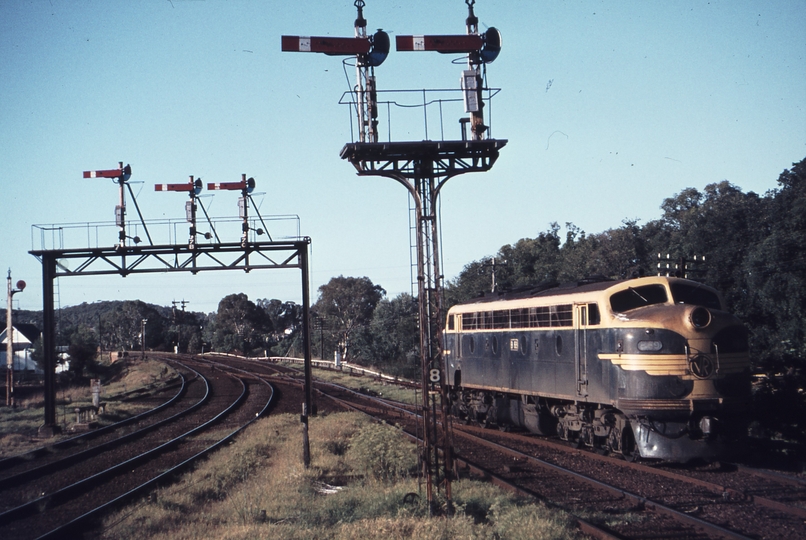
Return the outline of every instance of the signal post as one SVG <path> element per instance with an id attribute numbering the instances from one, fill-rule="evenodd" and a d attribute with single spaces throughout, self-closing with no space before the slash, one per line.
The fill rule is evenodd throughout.
<path id="1" fill-rule="evenodd" d="M 379 176 L 393 179 L 405 187 L 414 202 L 416 214 L 417 289 L 419 305 L 423 434 L 423 467 L 425 471 L 427 497 L 431 513 L 438 513 L 436 492 L 443 489 L 448 513 L 452 513 L 451 479 L 453 467 L 450 420 L 442 360 L 443 336 L 442 276 L 439 265 L 437 198 L 448 179 L 461 174 L 490 171 L 506 141 L 489 138 L 483 112 L 484 69 L 500 52 L 502 38 L 494 27 L 483 34 L 478 34 L 478 21 L 473 10 L 474 0 L 466 0 L 469 14 L 466 20 L 466 35 L 396 36 L 397 51 L 433 51 L 445 54 L 467 54 L 468 68 L 462 72 L 461 85 L 465 110 L 469 117 L 459 120 L 463 127 L 470 123 L 470 137 L 463 131 L 461 140 L 379 142 L 377 134 L 377 88 L 374 70 L 384 59 L 388 50 L 388 37 L 381 30 L 371 38 L 366 38 L 366 21 L 363 16 L 364 1 L 357 0 L 356 38 L 310 38 L 283 36 L 283 51 L 318 52 L 334 55 L 355 55 L 357 74 L 354 92 L 359 135 L 358 141 L 345 145 L 339 155 L 354 166 L 360 176 Z M 443 420 L 440 427 L 439 412 Z"/>

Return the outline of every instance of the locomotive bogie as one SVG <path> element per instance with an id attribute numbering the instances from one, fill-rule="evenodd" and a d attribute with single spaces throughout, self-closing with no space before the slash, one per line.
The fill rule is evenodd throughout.
<path id="1" fill-rule="evenodd" d="M 607 282 L 485 299 L 454 307 L 449 311 L 445 335 L 445 369 L 454 412 L 466 420 L 503 428 L 515 426 L 540 434 L 556 434 L 579 445 L 608 450 L 615 453 L 679 461 L 722 456 L 727 435 L 741 434 L 749 392 L 747 333 L 737 319 L 722 309 L 722 300 L 714 290 L 687 280 L 657 277 L 618 282 Z"/>

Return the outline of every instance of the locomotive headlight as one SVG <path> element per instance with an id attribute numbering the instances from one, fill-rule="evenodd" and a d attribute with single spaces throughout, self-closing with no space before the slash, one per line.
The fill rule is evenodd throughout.
<path id="1" fill-rule="evenodd" d="M 691 323 L 696 329 L 701 329 L 706 328 L 710 324 L 712 319 L 711 314 L 709 310 L 705 308 L 700 306 L 693 309 L 689 316 Z"/>
<path id="2" fill-rule="evenodd" d="M 657 340 L 642 340 L 637 342 L 637 349 L 642 352 L 655 352 L 660 351 L 663 347 L 662 342 Z"/>

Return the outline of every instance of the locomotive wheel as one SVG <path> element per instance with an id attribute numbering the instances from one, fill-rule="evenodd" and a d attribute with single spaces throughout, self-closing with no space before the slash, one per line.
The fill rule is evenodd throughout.
<path id="1" fill-rule="evenodd" d="M 592 429 L 588 426 L 583 426 L 574 442 L 574 446 L 579 449 L 582 449 L 586 447 L 593 447 L 593 434 Z"/>
<path id="2" fill-rule="evenodd" d="M 621 433 L 617 428 L 613 428 L 608 436 L 606 443 L 606 447 L 609 452 L 614 453 L 620 453 L 621 449 Z"/>
<path id="3" fill-rule="evenodd" d="M 583 429 L 578 432 L 575 438 L 569 431 L 569 439 L 572 443 L 573 447 L 579 449 L 583 448 L 585 446 L 584 439 L 584 426 Z"/>

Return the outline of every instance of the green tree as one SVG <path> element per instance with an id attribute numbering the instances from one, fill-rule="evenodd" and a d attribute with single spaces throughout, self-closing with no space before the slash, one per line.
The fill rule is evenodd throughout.
<path id="1" fill-rule="evenodd" d="M 276 299 L 258 299 L 256 304 L 263 314 L 265 328 L 264 343 L 265 348 L 281 356 L 287 355 L 298 343 L 302 325 L 302 306 L 290 301 L 283 301 Z"/>
<path id="2" fill-rule="evenodd" d="M 780 187 L 766 197 L 766 207 L 758 228 L 763 234 L 763 238 L 752 246 L 744 264 L 744 270 L 748 280 L 746 293 L 750 299 L 748 313 L 755 349 L 765 369 L 770 371 L 806 368 L 806 329 L 803 324 L 806 319 L 806 159 L 780 174 L 778 181 Z"/>
<path id="3" fill-rule="evenodd" d="M 256 305 L 248 299 L 247 295 L 240 293 L 228 295 L 220 301 L 215 319 L 215 327 L 212 344 L 214 349 L 221 352 L 241 351 L 247 355 L 255 348 L 262 345 L 265 326 L 262 313 Z"/>
<path id="4" fill-rule="evenodd" d="M 419 348 L 418 315 L 418 301 L 406 292 L 391 300 L 383 299 L 376 305 L 370 324 L 362 334 L 364 341 L 359 348 L 364 363 L 377 367 L 387 374 L 410 378 L 415 378 L 418 372 Z"/>
<path id="5" fill-rule="evenodd" d="M 84 375 L 85 370 L 93 371 L 95 367 L 95 362 L 98 342 L 97 335 L 91 327 L 84 325 L 80 325 L 70 334 L 70 343 L 68 347 L 68 353 L 70 360 L 69 371 L 79 378 Z"/>
<path id="6" fill-rule="evenodd" d="M 165 341 L 164 333 L 167 326 L 165 319 L 154 307 L 137 300 L 135 301 L 126 301 L 120 304 L 111 312 L 101 318 L 102 336 L 102 345 L 104 349 L 109 350 L 117 349 L 127 351 L 136 351 L 142 348 L 141 334 L 143 325 L 143 319 L 147 320 L 145 327 L 146 333 L 146 349 L 153 349 L 162 345 Z"/>
<path id="7" fill-rule="evenodd" d="M 365 277 L 360 278 L 339 276 L 333 278 L 326 284 L 319 287 L 319 298 L 312 308 L 321 317 L 325 317 L 332 322 L 330 333 L 332 338 L 337 342 L 336 346 L 342 357 L 346 362 L 351 356 L 352 339 L 361 331 L 369 325 L 376 306 L 385 295 L 385 291 L 381 286 L 373 284 L 369 278 Z"/>

